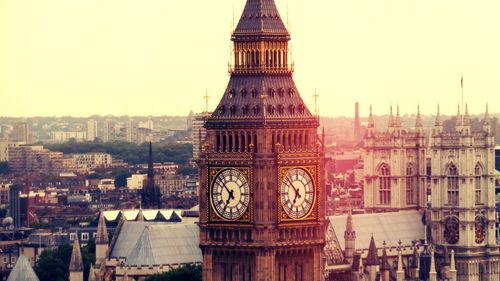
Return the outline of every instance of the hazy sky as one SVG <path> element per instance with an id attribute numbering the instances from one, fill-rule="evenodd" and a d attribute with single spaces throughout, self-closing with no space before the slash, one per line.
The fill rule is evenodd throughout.
<path id="1" fill-rule="evenodd" d="M 237 23 L 246 0 L 31 0 L 1 0 L 0 8 L 0 116 L 66 115 L 85 116 L 94 114 L 137 115 L 187 115 L 192 108 L 195 112 L 203 110 L 205 89 L 210 93 L 210 109 L 215 108 L 230 78 L 227 73 L 233 12 Z M 490 102 L 490 111 L 498 112 L 500 97 L 500 0 L 275 0 L 283 19 L 287 22 L 287 11 L 292 34 L 293 58 L 295 62 L 295 80 L 302 96 L 310 108 L 314 107 L 313 92 L 318 89 L 321 115 L 353 115 L 354 101 L 360 101 L 363 116 L 367 114 L 369 104 L 373 104 L 375 114 L 386 114 L 390 104 L 400 104 L 402 112 L 414 113 L 419 102 L 423 113 L 434 113 L 438 101 L 444 114 L 454 114 L 460 97 L 460 75 L 464 74 L 465 98 L 472 113 L 483 112 L 486 102 Z"/>

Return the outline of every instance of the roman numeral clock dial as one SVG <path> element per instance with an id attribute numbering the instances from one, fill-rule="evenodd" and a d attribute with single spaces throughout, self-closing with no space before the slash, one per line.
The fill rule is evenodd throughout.
<path id="1" fill-rule="evenodd" d="M 284 176 L 282 180 L 280 191 L 281 204 L 284 211 L 289 218 L 296 219 L 301 219 L 306 217 L 312 209 L 314 203 L 315 195 L 314 184 L 310 176 L 307 171 L 301 168 L 294 168 L 289 170 Z"/>
<path id="2" fill-rule="evenodd" d="M 250 189 L 247 178 L 240 170 L 230 168 L 223 170 L 216 176 L 212 186 L 211 193 L 212 207 L 220 217 L 226 220 L 236 220 L 242 217 L 245 213 L 249 206 L 250 198 Z"/>

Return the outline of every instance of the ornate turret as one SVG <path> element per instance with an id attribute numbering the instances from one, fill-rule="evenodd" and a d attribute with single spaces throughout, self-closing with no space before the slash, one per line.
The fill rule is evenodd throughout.
<path id="1" fill-rule="evenodd" d="M 460 105 L 459 103 L 457 109 L 456 122 L 455 129 L 457 132 L 461 132 L 462 131 L 463 123 L 463 115 L 461 114 Z"/>
<path id="2" fill-rule="evenodd" d="M 440 113 L 440 105 L 438 104 L 437 106 L 437 110 L 434 127 L 432 134 L 432 135 L 436 136 L 441 134 L 443 130 L 443 126 Z"/>
<path id="3" fill-rule="evenodd" d="M 107 253 L 109 245 L 109 239 L 103 210 L 100 213 L 95 241 L 96 245 L 96 262 L 100 262 L 106 258 Z"/>
<path id="4" fill-rule="evenodd" d="M 415 125 L 416 128 L 421 128 L 423 127 L 421 115 L 420 111 L 420 107 L 418 104 L 417 109 L 417 113 Z"/>
<path id="5" fill-rule="evenodd" d="M 449 274 L 450 281 L 457 281 L 457 272 L 455 264 L 455 253 L 453 249 L 451 251 L 450 263 L 450 267 Z"/>
<path id="6" fill-rule="evenodd" d="M 437 281 L 437 275 L 435 263 L 435 253 L 434 249 L 431 249 L 430 254 L 431 258 L 430 263 L 429 280 L 430 281 Z"/>
<path id="7" fill-rule="evenodd" d="M 422 280 L 426 280 L 429 278 L 429 274 L 431 266 L 431 255 L 429 251 L 428 246 L 427 244 L 424 244 L 424 248 L 421 254 L 420 253 L 419 264 L 419 278 Z"/>
<path id="8" fill-rule="evenodd" d="M 391 104 L 390 108 L 390 112 L 388 122 L 388 128 L 392 128 L 395 127 L 396 123 L 395 125 L 395 119 L 393 113 L 393 108 Z"/>
<path id="9" fill-rule="evenodd" d="M 399 240 L 398 253 L 398 261 L 396 275 L 396 281 L 404 281 L 405 273 L 403 267 L 402 253 L 401 244 L 402 244 L 401 240 Z"/>
<path id="10" fill-rule="evenodd" d="M 466 126 L 468 126 L 472 125 L 470 123 L 470 117 L 468 109 L 468 104 L 465 104 L 465 110 L 463 118 L 463 124 L 461 125 Z"/>
<path id="11" fill-rule="evenodd" d="M 351 265 L 353 260 L 355 248 L 356 233 L 353 226 L 352 217 L 352 213 L 351 208 L 348 213 L 346 224 L 346 228 L 344 233 L 345 247 L 345 258 Z"/>
<path id="12" fill-rule="evenodd" d="M 489 135 L 491 134 L 491 130 L 492 130 L 491 126 L 491 122 L 489 114 L 488 105 L 489 104 L 486 104 L 486 108 L 484 117 L 483 122 L 483 130 Z"/>
<path id="13" fill-rule="evenodd" d="M 368 126 L 367 135 L 368 137 L 372 137 L 374 133 L 375 129 L 375 122 L 372 110 L 372 105 L 370 105 L 369 111 Z"/>
<path id="14" fill-rule="evenodd" d="M 400 127 L 402 126 L 402 122 L 400 114 L 400 110 L 399 105 L 398 103 L 397 108 L 395 121 L 395 125 L 396 127 Z"/>
<path id="15" fill-rule="evenodd" d="M 83 263 L 79 241 L 78 237 L 74 240 L 69 269 L 69 281 L 83 281 Z"/>

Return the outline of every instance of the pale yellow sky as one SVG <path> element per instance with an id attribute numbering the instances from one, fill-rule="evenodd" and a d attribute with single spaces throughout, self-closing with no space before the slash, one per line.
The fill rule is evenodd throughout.
<path id="1" fill-rule="evenodd" d="M 201 111 L 204 106 L 203 96 L 208 88 L 211 109 L 215 108 L 228 82 L 227 68 L 233 11 L 237 22 L 246 0 L 43 0 L 1 0 L 0 8 L 0 116 L 66 115 L 87 116 L 94 114 L 137 115 L 187 115 L 190 109 Z M 295 80 L 303 97 L 310 108 L 314 108 L 313 93 L 316 88 L 320 94 L 321 115 L 352 115 L 355 100 L 360 102 L 363 116 L 367 114 L 369 104 L 373 104 L 375 114 L 386 114 L 390 104 L 400 103 L 402 112 L 414 113 L 419 102 L 423 113 L 432 114 L 440 101 L 443 114 L 454 114 L 460 97 L 460 75 L 464 72 L 465 98 L 472 113 L 483 112 L 486 101 L 490 103 L 490 111 L 498 112 L 500 97 L 500 0 L 275 0 L 285 21 L 289 10 L 295 68 Z"/>

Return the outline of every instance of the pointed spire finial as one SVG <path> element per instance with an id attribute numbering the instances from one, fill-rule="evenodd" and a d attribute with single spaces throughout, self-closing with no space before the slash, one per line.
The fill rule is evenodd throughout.
<path id="1" fill-rule="evenodd" d="M 83 261 L 82 259 L 80 246 L 78 237 L 76 237 L 74 241 L 73 246 L 70 263 L 69 267 L 69 271 L 72 272 L 83 272 Z"/>
<path id="2" fill-rule="evenodd" d="M 369 110 L 369 114 L 368 127 L 370 128 L 374 128 L 375 126 L 374 118 L 373 116 L 372 105 L 370 105 Z"/>
<path id="3" fill-rule="evenodd" d="M 440 126 L 442 125 L 441 121 L 440 110 L 440 106 L 438 102 L 437 107 L 437 111 L 435 121 L 435 126 Z"/>
<path id="4" fill-rule="evenodd" d="M 97 230 L 95 241 L 96 244 L 107 244 L 109 243 L 109 239 L 106 225 L 105 220 L 104 213 L 105 212 L 101 211 L 99 217 L 98 225 Z"/>
<path id="5" fill-rule="evenodd" d="M 483 125 L 488 126 L 489 126 L 491 122 L 490 119 L 489 114 L 488 103 L 486 103 L 485 115 L 484 116 Z"/>
<path id="6" fill-rule="evenodd" d="M 420 106 L 418 103 L 417 107 L 417 111 L 416 122 L 415 126 L 418 127 L 422 127 L 422 121 L 420 111 Z"/>

